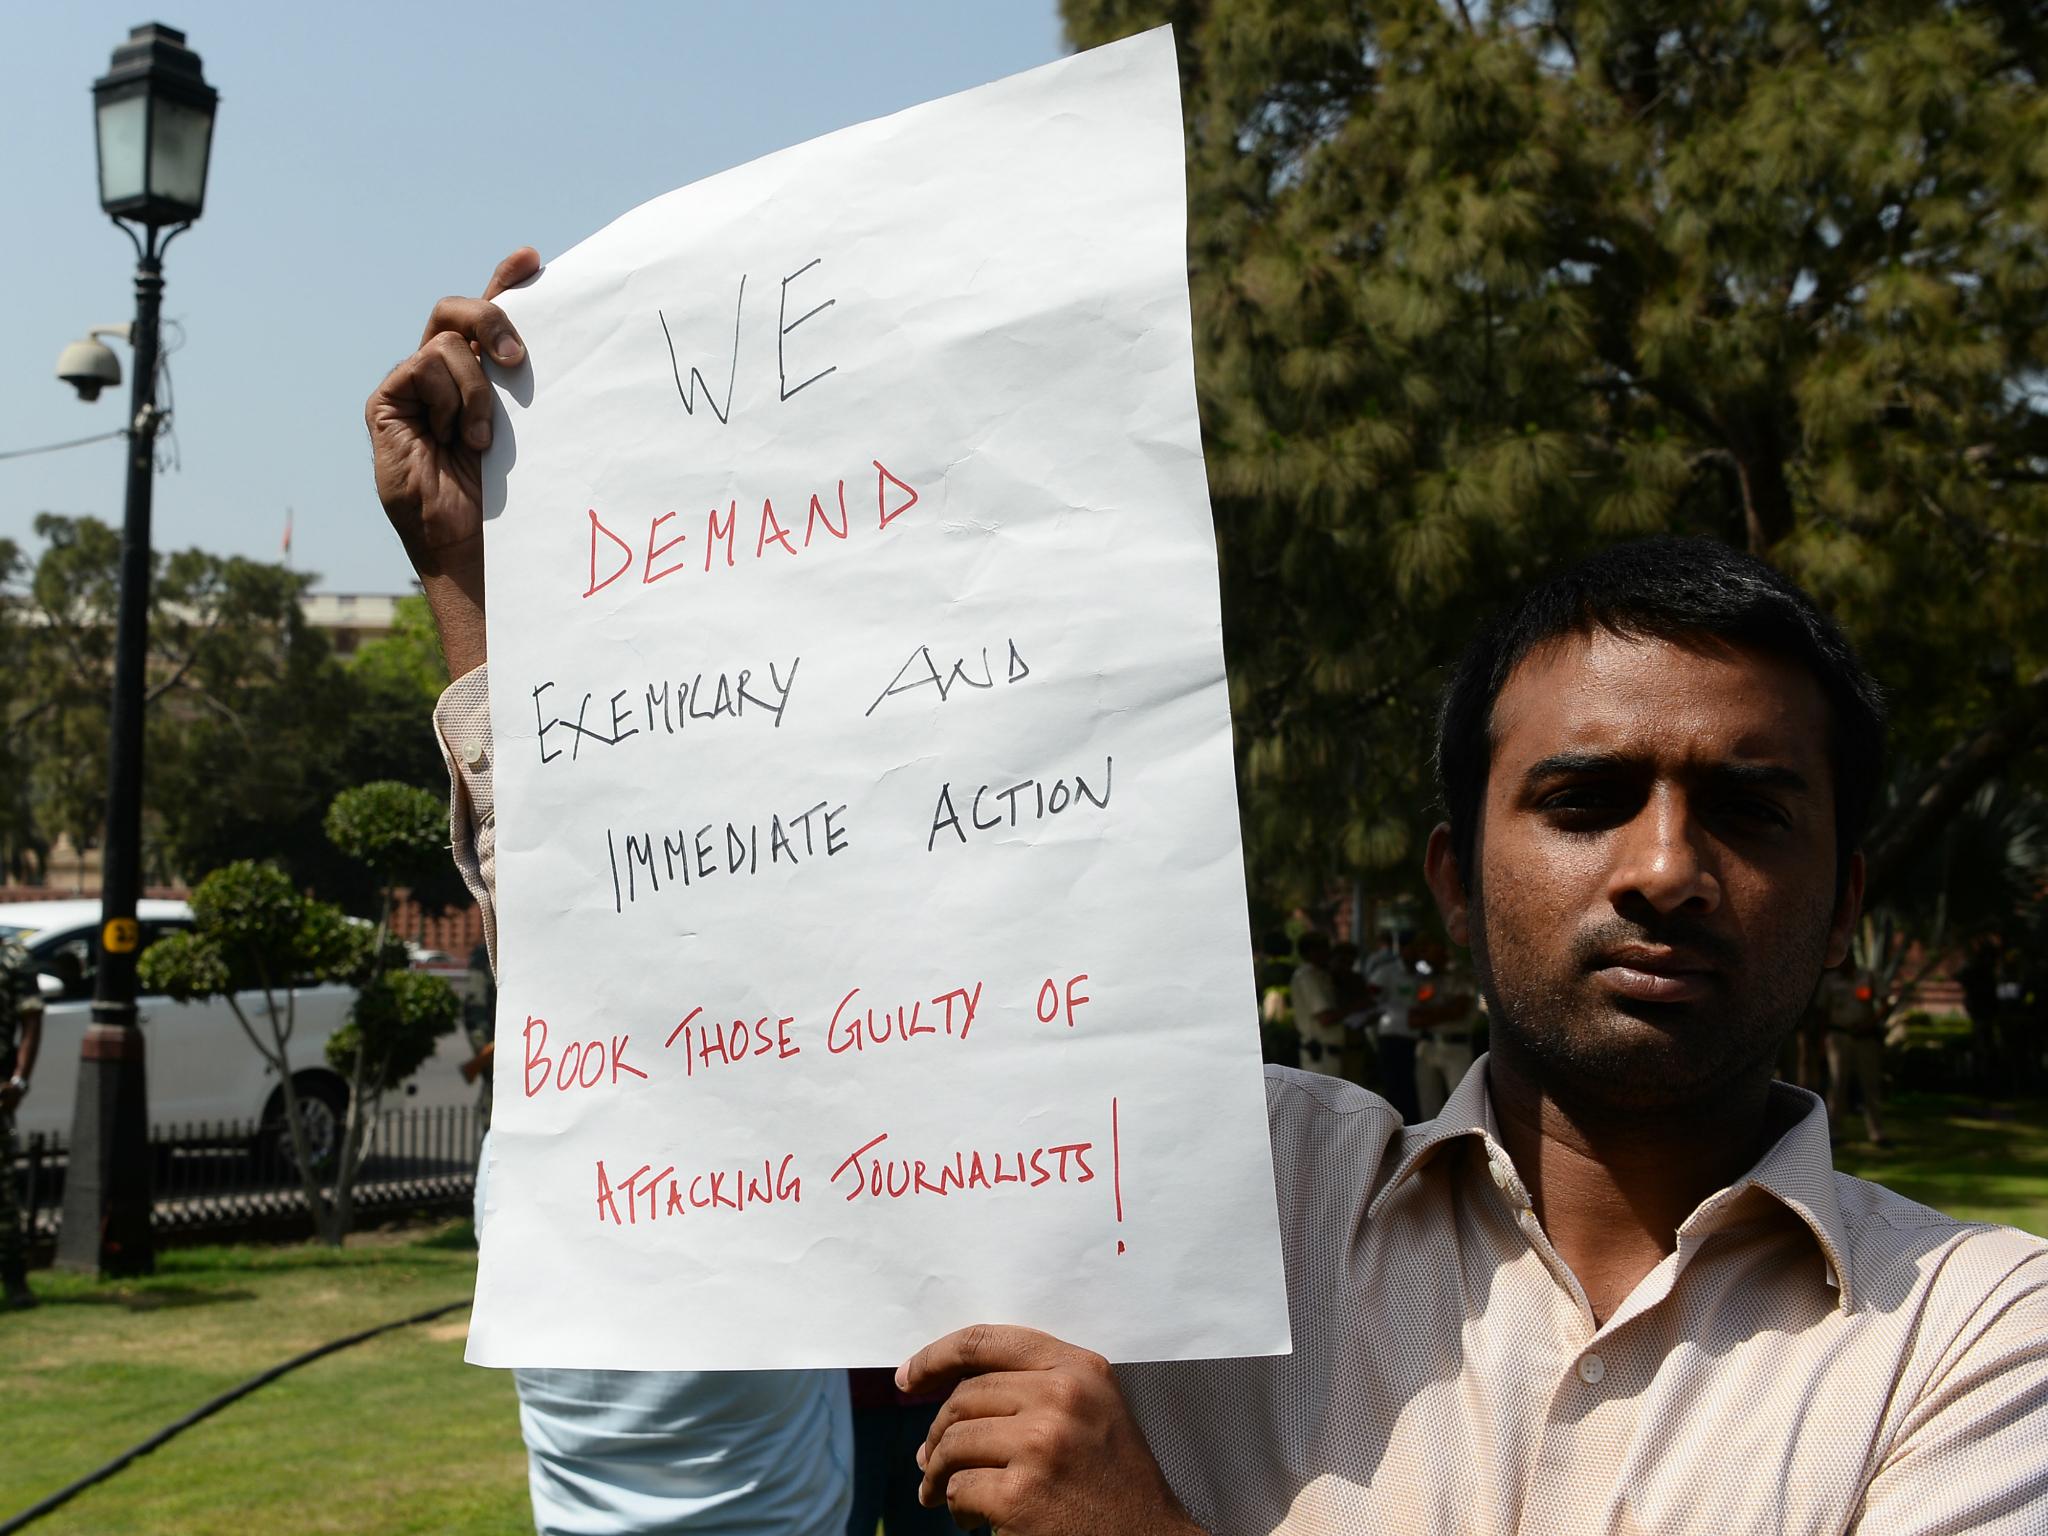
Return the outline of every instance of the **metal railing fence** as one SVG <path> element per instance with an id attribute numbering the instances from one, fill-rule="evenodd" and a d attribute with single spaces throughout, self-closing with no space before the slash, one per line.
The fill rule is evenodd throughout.
<path id="1" fill-rule="evenodd" d="M 151 1133 L 153 1227 L 160 1237 L 234 1237 L 311 1229 L 304 1190 L 281 1123 L 198 1122 L 155 1126 Z M 377 1115 L 355 1183 L 353 1198 L 359 1222 L 400 1211 L 468 1210 L 484 1124 L 475 1107 L 392 1108 Z M 32 1249 L 45 1249 L 53 1243 L 60 1220 L 68 1153 L 63 1136 L 39 1134 L 23 1139 L 12 1167 Z M 333 1198 L 332 1175 L 322 1180 L 323 1195 Z"/>

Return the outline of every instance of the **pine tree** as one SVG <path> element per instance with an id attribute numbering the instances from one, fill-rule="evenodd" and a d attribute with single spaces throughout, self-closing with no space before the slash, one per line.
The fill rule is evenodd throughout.
<path id="1" fill-rule="evenodd" d="M 1180 52 L 1188 137 L 1191 277 L 1203 422 L 1217 516 L 1250 862 L 1261 893 L 1290 903 L 1353 877 L 1398 886 L 1430 821 L 1430 714 L 1442 671 L 1477 621 L 1539 575 L 1606 542 L 1657 531 L 1709 534 L 1758 552 L 1816 593 L 1847 627 L 1894 694 L 1899 754 L 1919 771 L 1872 839 L 1879 885 L 1989 779 L 2017 771 L 2041 783 L 2039 744 L 2048 702 L 2048 218 L 2048 28 L 2033 4 L 1912 0 L 1600 0 L 1497 6 L 1473 0 L 1063 0 L 1069 37 L 1082 47 L 1171 20 Z"/>

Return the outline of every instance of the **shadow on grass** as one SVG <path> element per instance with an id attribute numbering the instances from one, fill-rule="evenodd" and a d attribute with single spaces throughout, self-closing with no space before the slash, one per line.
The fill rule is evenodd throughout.
<path id="1" fill-rule="evenodd" d="M 466 1258 L 475 1255 L 476 1246 L 469 1222 L 463 1221 L 426 1235 L 398 1241 L 379 1240 L 382 1234 L 371 1232 L 358 1234 L 359 1240 L 339 1249 L 305 1241 L 272 1247 L 249 1244 L 161 1249 L 158 1254 L 158 1274 L 192 1276 L 332 1270 L 372 1270 L 413 1265 L 431 1268 L 466 1267 Z"/>
<path id="2" fill-rule="evenodd" d="M 182 1309 L 224 1303 L 256 1300 L 256 1293 L 245 1289 L 213 1288 L 204 1289 L 172 1285 L 133 1290 L 88 1290 L 47 1292 L 39 1293 L 39 1304 L 47 1309 L 83 1306 L 119 1307 L 130 1312 Z"/>
<path id="3" fill-rule="evenodd" d="M 159 1256 L 159 1272 L 196 1275 L 227 1274 L 240 1272 L 270 1274 L 324 1270 L 374 1270 L 402 1265 L 409 1262 L 437 1268 L 455 1261 L 426 1250 L 427 1244 L 415 1244 L 403 1249 L 287 1249 L 272 1253 L 256 1252 L 187 1262 Z"/>

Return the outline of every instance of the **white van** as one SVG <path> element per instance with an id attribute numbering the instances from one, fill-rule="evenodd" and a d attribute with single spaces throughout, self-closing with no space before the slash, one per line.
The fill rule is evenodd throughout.
<path id="1" fill-rule="evenodd" d="M 175 1132 L 200 1122 L 251 1124 L 283 1140 L 283 1097 L 276 1073 L 252 1045 L 224 999 L 181 1004 L 159 994 L 138 997 L 138 1016 L 144 1035 L 149 1117 L 153 1126 Z M 35 962 L 45 1003 L 45 1027 L 31 1087 L 15 1114 L 18 1133 L 70 1134 L 82 1040 L 90 1018 L 102 912 L 97 899 L 0 904 L 0 934 L 20 941 Z M 326 1061 L 326 1042 L 345 1023 L 355 992 L 345 985 L 327 984 L 296 989 L 294 1026 L 286 1057 L 306 1108 L 308 1131 L 316 1157 L 324 1162 L 338 1146 L 348 1100 L 347 1083 Z M 470 1052 L 459 1030 L 439 1041 L 436 1053 L 398 1094 L 386 1095 L 386 1107 L 456 1106 L 474 1103 L 475 1091 L 462 1081 L 459 1068 Z M 137 911 L 142 949 L 167 934 L 193 927 L 192 909 L 182 901 L 142 900 Z M 261 991 L 239 994 L 242 1013 L 260 1034 L 268 1029 Z"/>

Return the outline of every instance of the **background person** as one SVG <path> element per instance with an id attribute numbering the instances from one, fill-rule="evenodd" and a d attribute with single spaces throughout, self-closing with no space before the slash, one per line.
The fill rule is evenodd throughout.
<path id="1" fill-rule="evenodd" d="M 1283 931 L 1273 930 L 1260 937 L 1254 951 L 1254 977 L 1259 990 L 1259 1017 L 1263 1060 L 1270 1064 L 1299 1067 L 1301 1063 L 1299 1036 L 1292 1022 L 1288 983 L 1294 944 Z"/>
<path id="2" fill-rule="evenodd" d="M 855 1452 L 851 1506 L 845 1536 L 876 1536 L 878 1527 L 884 1536 L 955 1536 L 959 1529 L 944 1506 L 926 1507 L 918 1497 L 922 1477 L 915 1457 L 945 1397 L 943 1391 L 912 1395 L 899 1390 L 887 1368 L 849 1370 Z M 980 1536 L 987 1536 L 987 1527 L 975 1527 Z"/>
<path id="3" fill-rule="evenodd" d="M 1443 946 L 1432 941 L 1417 962 L 1416 999 L 1410 1011 L 1410 1023 L 1416 1032 L 1414 1073 L 1418 1119 L 1435 1119 L 1473 1064 L 1478 1002 L 1475 989 L 1449 959 Z"/>
<path id="4" fill-rule="evenodd" d="M 1391 930 L 1383 935 L 1382 945 L 1366 963 L 1365 979 L 1375 990 L 1379 1011 L 1375 1035 L 1380 1090 L 1407 1123 L 1420 1119 L 1415 1083 L 1416 1036 L 1410 1016 L 1418 985 L 1406 955 L 1407 942 Z"/>
<path id="5" fill-rule="evenodd" d="M 19 1208 L 15 1170 L 18 1152 L 14 1111 L 28 1091 L 38 1055 L 44 1010 L 32 959 L 18 941 L 0 937 L 0 1063 L 10 1074 L 0 1085 L 0 1295 L 8 1308 L 24 1308 L 36 1304 L 27 1280 L 27 1233 L 24 1214 Z"/>
<path id="6" fill-rule="evenodd" d="M 1340 1076 L 1361 1086 L 1370 1086 L 1377 1077 L 1371 1058 L 1374 1050 L 1371 1028 L 1378 1016 L 1371 985 L 1366 982 L 1360 969 L 1360 955 L 1358 945 L 1347 941 L 1331 946 L 1329 967 L 1336 994 L 1338 1019 L 1343 1041 L 1340 1054 Z"/>
<path id="7" fill-rule="evenodd" d="M 1823 975 L 1815 998 L 1826 1021 L 1825 1045 L 1829 1072 L 1827 1103 L 1831 1122 L 1838 1134 L 1849 1112 L 1852 1091 L 1858 1097 L 1869 1141 L 1876 1146 L 1886 1146 L 1879 1114 L 1883 1080 L 1883 1007 L 1877 993 L 1875 975 L 1849 961 Z"/>
<path id="8" fill-rule="evenodd" d="M 1328 937 L 1311 929 L 1298 936 L 1295 949 L 1300 959 L 1290 982 L 1290 1000 L 1296 1029 L 1301 1041 L 1301 1069 L 1322 1075 L 1341 1076 L 1345 1032 L 1342 1026 L 1337 986 L 1328 968 L 1331 947 Z"/>

